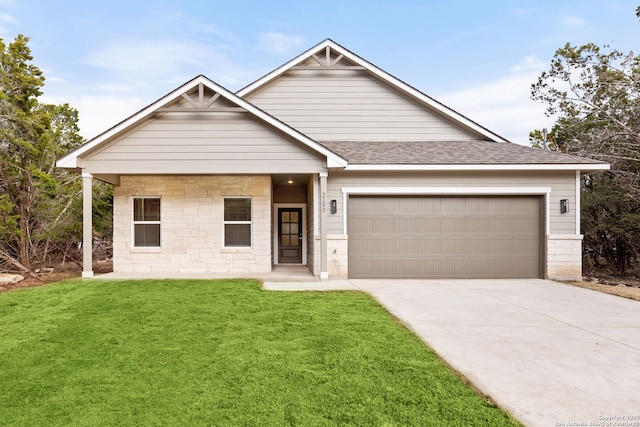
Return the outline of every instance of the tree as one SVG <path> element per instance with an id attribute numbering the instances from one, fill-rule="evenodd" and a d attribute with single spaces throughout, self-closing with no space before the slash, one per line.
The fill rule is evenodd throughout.
<path id="1" fill-rule="evenodd" d="M 69 235 L 63 226 L 73 216 L 77 220 L 79 209 L 73 209 L 74 203 L 80 196 L 80 186 L 78 178 L 55 168 L 55 162 L 63 153 L 82 144 L 82 139 L 78 134 L 78 112 L 68 105 L 49 105 L 38 101 L 44 81 L 43 73 L 33 64 L 27 37 L 20 35 L 8 46 L 0 38 L 0 220 L 0 259 L 27 272 L 31 271 L 33 262 L 38 258 L 44 260 L 52 242 Z"/>
<path id="2" fill-rule="evenodd" d="M 532 85 L 532 98 L 547 105 L 547 115 L 557 117 L 551 132 L 554 141 L 564 152 L 606 161 L 611 164 L 611 170 L 605 173 L 583 176 L 582 183 L 583 219 L 582 226 L 585 246 L 592 249 L 607 261 L 608 266 L 617 274 L 625 274 L 640 251 L 640 58 L 632 53 L 624 54 L 608 47 L 601 48 L 591 43 L 578 47 L 568 44 L 556 51 L 549 70 L 542 73 L 537 82 Z M 530 140 L 533 145 L 540 144 L 540 130 L 530 133 Z"/>

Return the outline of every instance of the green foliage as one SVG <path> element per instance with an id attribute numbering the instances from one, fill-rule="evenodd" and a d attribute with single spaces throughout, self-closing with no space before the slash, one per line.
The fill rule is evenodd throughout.
<path id="1" fill-rule="evenodd" d="M 277 293 L 260 291 L 259 282 L 244 280 L 202 281 L 129 281 L 117 282 L 77 280 L 34 289 L 0 294 L 0 324 L 9 326 L 0 330 L 0 417 L 3 426 L 69 426 L 220 425 L 235 426 L 471 426 L 476 425 L 503 426 L 519 424 L 469 387 L 414 335 L 396 321 L 368 295 L 360 292 Z"/>
<path id="2" fill-rule="evenodd" d="M 13 206 L 7 194 L 0 194 L 0 240 L 6 240 L 14 236 L 19 233 L 18 222 L 18 216 L 13 213 Z"/>
<path id="3" fill-rule="evenodd" d="M 585 231 L 585 246 L 596 255 L 592 260 L 598 270 L 602 268 L 599 257 L 603 257 L 607 262 L 607 266 L 617 274 L 623 274 L 629 267 L 637 252 L 637 243 L 640 238 L 640 210 L 637 202 L 631 202 L 622 190 L 622 186 L 619 182 L 620 178 L 613 171 L 583 177 L 583 191 L 582 226 Z"/>
<path id="4" fill-rule="evenodd" d="M 5 262 L 15 260 L 29 268 L 36 258 L 44 261 L 51 244 L 70 239 L 70 229 L 63 224 L 73 218 L 77 222 L 80 212 L 75 202 L 80 196 L 79 178 L 55 167 L 56 160 L 67 151 L 80 145 L 83 139 L 78 135 L 78 112 L 68 105 L 47 105 L 38 101 L 44 81 L 43 73 L 33 64 L 27 38 L 21 35 L 8 45 L 0 38 L 0 194 L 4 195 L 0 203 L 0 217 L 8 221 L 0 229 L 3 238 L 0 242 L 0 249 Z"/>
<path id="5" fill-rule="evenodd" d="M 638 269 L 637 258 L 640 248 L 640 57 L 632 53 L 624 54 L 608 47 L 601 48 L 593 44 L 574 47 L 568 44 L 555 53 L 549 70 L 542 73 L 537 82 L 532 85 L 532 98 L 546 104 L 548 115 L 557 118 L 551 132 L 553 140 L 563 151 L 604 161 L 611 164 L 611 172 L 607 174 L 585 175 L 583 179 L 582 216 L 582 228 L 585 246 L 595 251 L 596 264 L 602 256 L 615 274 L 623 274 L 631 267 Z M 530 137 L 533 146 L 540 146 L 540 131 L 533 131 Z"/>

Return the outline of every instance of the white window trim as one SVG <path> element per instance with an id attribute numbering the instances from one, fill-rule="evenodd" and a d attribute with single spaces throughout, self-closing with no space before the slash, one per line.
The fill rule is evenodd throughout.
<path id="1" fill-rule="evenodd" d="M 548 234 L 550 229 L 550 203 L 551 187 L 342 187 L 343 199 L 343 234 L 347 235 L 348 199 L 349 195 L 423 195 L 427 196 L 432 195 L 470 196 L 479 195 L 485 195 L 489 196 L 494 195 L 539 195 L 545 197 L 545 226 L 544 235 Z"/>
<path id="2" fill-rule="evenodd" d="M 221 247 L 225 250 L 245 250 L 253 248 L 253 220 L 254 216 L 253 209 L 254 205 L 252 196 L 222 196 L 222 240 L 223 246 Z M 225 221 L 224 219 L 225 199 L 249 199 L 251 204 L 251 221 Z M 228 224 L 250 224 L 250 246 L 226 246 L 226 230 L 224 226 Z"/>
<path id="3" fill-rule="evenodd" d="M 134 252 L 157 252 L 161 251 L 163 241 L 162 236 L 162 229 L 163 231 L 162 220 L 163 217 L 162 212 L 162 197 L 157 195 L 135 195 L 137 196 L 132 196 L 130 205 L 131 207 L 131 240 L 131 250 Z M 135 221 L 134 211 L 135 209 L 135 199 L 160 199 L 160 221 Z M 160 242 L 158 246 L 135 246 L 135 224 L 156 224 L 160 225 Z"/>

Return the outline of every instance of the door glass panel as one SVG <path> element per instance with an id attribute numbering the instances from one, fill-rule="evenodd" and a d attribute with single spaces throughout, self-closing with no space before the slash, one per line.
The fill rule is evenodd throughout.
<path id="1" fill-rule="evenodd" d="M 278 227 L 278 243 L 279 249 L 278 260 L 282 263 L 298 263 L 302 262 L 302 239 L 300 238 L 302 231 L 302 225 L 301 221 L 303 217 L 301 212 L 302 208 L 280 208 L 278 215 L 279 222 Z"/>

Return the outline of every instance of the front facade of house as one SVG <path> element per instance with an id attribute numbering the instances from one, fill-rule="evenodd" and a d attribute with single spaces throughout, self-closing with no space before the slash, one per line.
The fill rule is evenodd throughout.
<path id="1" fill-rule="evenodd" d="M 503 278 L 534 277 L 575 280 L 581 276 L 581 238 L 579 226 L 580 173 L 605 169 L 608 165 L 578 157 L 532 149 L 512 144 L 418 91 L 328 39 L 234 94 L 201 75 L 59 160 L 58 166 L 82 172 L 84 187 L 85 277 L 91 277 L 91 183 L 94 178 L 114 184 L 114 271 L 144 273 L 266 273 L 277 265 L 306 265 L 319 278 Z"/>

